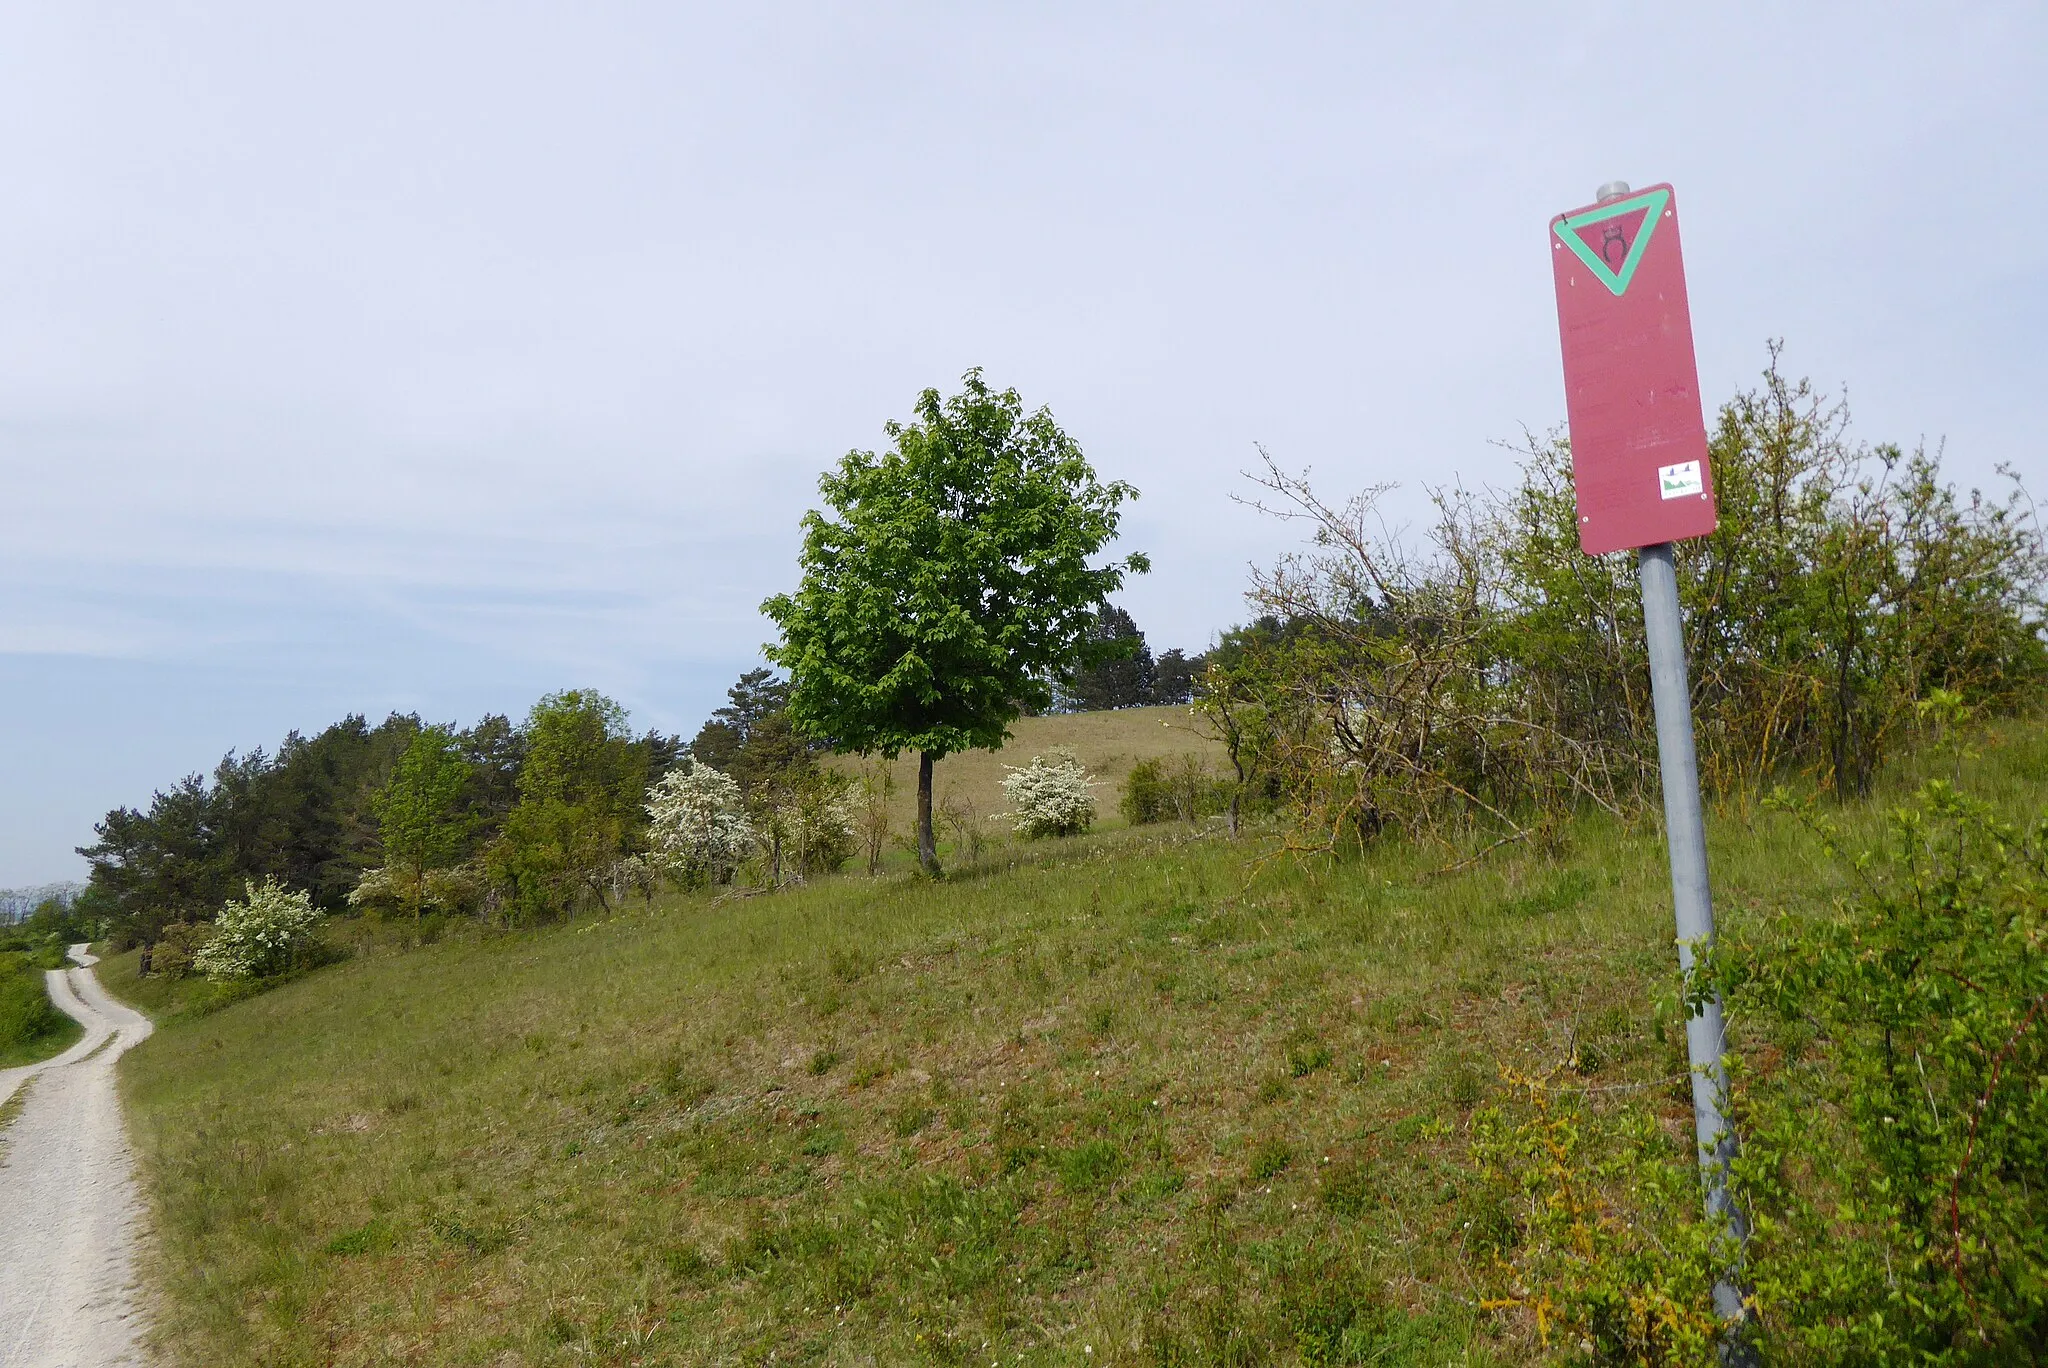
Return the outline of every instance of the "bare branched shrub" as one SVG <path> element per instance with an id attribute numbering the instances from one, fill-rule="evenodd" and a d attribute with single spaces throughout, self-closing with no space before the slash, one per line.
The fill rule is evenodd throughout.
<path id="1" fill-rule="evenodd" d="M 1525 436 L 1521 485 L 1507 494 L 1433 489 L 1434 522 L 1412 542 L 1388 530 L 1377 510 L 1384 486 L 1333 504 L 1262 451 L 1252 506 L 1307 527 L 1307 547 L 1255 576 L 1249 596 L 1261 616 L 1215 650 L 1198 706 L 1223 741 L 1234 771 L 1233 828 L 1244 801 L 1283 799 L 1297 812 L 1295 846 L 1326 851 L 1390 828 L 1432 838 L 1486 831 L 1494 841 L 1520 840 L 1568 809 L 1588 804 L 1626 813 L 1655 791 L 1654 731 L 1634 553 L 1580 554 L 1567 442 Z M 1721 526 L 1714 536 L 1681 544 L 1678 559 L 1703 779 L 1716 794 L 1748 798 L 1788 771 L 1806 772 L 1825 789 L 1859 793 L 1936 688 L 1997 711 L 2025 704 L 2048 682 L 2042 595 L 2048 568 L 2041 532 L 2017 479 L 2004 499 L 1961 493 L 1942 479 L 1939 454 L 1851 442 L 1846 407 L 1780 375 L 1775 347 L 1762 386 L 1723 407 L 1711 440 Z"/>

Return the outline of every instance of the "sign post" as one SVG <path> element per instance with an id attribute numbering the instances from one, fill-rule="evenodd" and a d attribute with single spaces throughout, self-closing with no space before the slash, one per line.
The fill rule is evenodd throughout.
<path id="1" fill-rule="evenodd" d="M 1594 205 L 1554 217 L 1550 226 L 1581 545 L 1588 555 L 1635 548 L 1638 556 L 1680 964 L 1689 981 L 1698 951 L 1712 945 L 1714 926 L 1673 541 L 1711 534 L 1716 514 L 1672 188 L 1667 184 L 1632 193 L 1624 182 L 1601 187 Z M 1717 995 L 1686 1023 L 1698 1155 L 1707 1188 L 1706 1211 L 1741 1241 L 1747 1224 L 1728 1193 L 1728 1171 L 1737 1149 L 1723 1110 L 1727 1092 L 1723 1006 Z M 1717 1311 L 1730 1322 L 1744 1318 L 1743 1293 L 1730 1274 L 1713 1290 Z"/>

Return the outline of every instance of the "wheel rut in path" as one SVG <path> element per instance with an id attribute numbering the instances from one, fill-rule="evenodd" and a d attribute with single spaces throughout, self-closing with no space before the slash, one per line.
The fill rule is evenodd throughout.
<path id="1" fill-rule="evenodd" d="M 119 1106 L 114 1069 L 119 1056 L 151 1033 L 149 1019 L 107 996 L 90 967 L 97 960 L 80 944 L 70 950 L 79 967 L 47 973 L 51 1001 L 85 1027 L 85 1035 L 61 1056 L 36 1064 L 0 1071 L 0 1106 L 20 1088 L 29 1088 L 14 1119 L 0 1130 L 0 1368 L 115 1368 L 148 1363 L 142 1347 L 143 1301 L 136 1281 L 135 1252 L 145 1219 Z"/>

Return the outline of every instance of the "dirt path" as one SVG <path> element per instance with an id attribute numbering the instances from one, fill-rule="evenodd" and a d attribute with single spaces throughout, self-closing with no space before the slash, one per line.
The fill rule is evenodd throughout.
<path id="1" fill-rule="evenodd" d="M 146 1363 L 139 1344 L 142 1323 L 133 1254 L 143 1217 L 115 1087 L 114 1065 L 120 1054 L 151 1033 L 147 1018 L 109 998 L 88 966 L 48 973 L 50 999 L 87 1028 L 80 1042 L 49 1062 L 0 1071 L 0 1103 L 25 1086 L 20 1113 L 0 1131 L 0 1368 L 105 1368 Z M 82 967 L 96 962 L 81 944 L 70 953 Z"/>

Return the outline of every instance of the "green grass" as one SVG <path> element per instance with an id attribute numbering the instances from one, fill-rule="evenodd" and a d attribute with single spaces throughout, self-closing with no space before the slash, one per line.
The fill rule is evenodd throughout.
<path id="1" fill-rule="evenodd" d="M 34 1063 L 61 1053 L 81 1037 L 84 1029 L 49 1000 L 44 973 L 64 963 L 62 951 L 0 949 L 0 1069 Z"/>
<path id="2" fill-rule="evenodd" d="M 1645 1085 L 1681 1151 L 1691 1118 L 1669 1006 L 1676 972 L 1660 833 L 1587 818 L 1548 857 L 1520 852 L 1441 878 L 1446 852 L 1389 846 L 1348 864 L 1254 863 L 1255 845 L 1156 829 L 1016 849 L 1017 862 L 945 882 L 849 877 L 753 899 L 678 898 L 624 916 L 517 935 L 457 936 L 404 952 L 362 928 L 355 957 L 260 995 L 226 1003 L 207 985 L 136 982 L 130 961 L 110 962 L 108 983 L 161 1014 L 162 1028 L 120 1066 L 160 1230 L 161 1337 L 175 1359 L 192 1364 L 949 1363 L 973 1365 L 1524 1362 L 1534 1347 L 1477 1310 L 1484 1272 L 1466 1257 L 1466 1231 L 1491 1222 L 1465 1156 L 1464 1126 L 1508 1065 Z M 1839 878 L 1797 821 L 1757 812 L 1722 816 L 1711 831 L 1717 898 L 1727 920 L 1790 903 L 1824 908 Z M 2014 725 L 1982 737 L 1968 787 L 2017 814 L 2048 802 L 2048 731 Z M 1850 834 L 1874 835 L 1883 804 L 1918 778 L 1899 772 L 1878 799 L 1840 814 Z"/>

